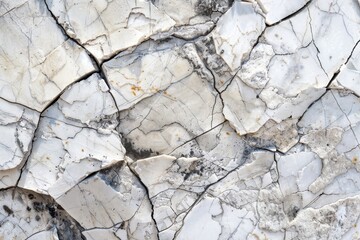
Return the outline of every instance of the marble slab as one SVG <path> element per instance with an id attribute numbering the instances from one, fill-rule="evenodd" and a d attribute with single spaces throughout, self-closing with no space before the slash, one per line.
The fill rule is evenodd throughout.
<path id="1" fill-rule="evenodd" d="M 95 71 L 96 67 L 82 46 L 78 45 L 64 34 L 44 4 L 36 0 L 28 1 L 2 1 L 0 9 L 0 23 L 1 27 L 0 42 L 1 49 L 0 62 L 0 97 L 12 102 L 21 104 L 38 111 L 44 110 L 67 86 L 88 74 Z"/>
<path id="2" fill-rule="evenodd" d="M 0 240 L 290 240 L 360 240 L 360 4 L 357 0 L 97 0 L 2 0 L 0 4 Z"/>

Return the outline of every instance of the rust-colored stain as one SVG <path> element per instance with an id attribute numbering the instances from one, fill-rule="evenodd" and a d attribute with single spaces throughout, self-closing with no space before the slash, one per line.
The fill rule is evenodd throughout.
<path id="1" fill-rule="evenodd" d="M 133 95 L 136 96 L 136 92 L 141 91 L 142 91 L 142 88 L 139 86 L 133 86 L 135 85 L 131 86 L 131 90 Z"/>

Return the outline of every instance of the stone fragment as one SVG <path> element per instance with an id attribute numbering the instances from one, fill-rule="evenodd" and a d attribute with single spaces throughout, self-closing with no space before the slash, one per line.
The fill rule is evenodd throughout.
<path id="1" fill-rule="evenodd" d="M 44 2 L 35 0 L 25 1 L 6 1 L 1 2 L 0 11 L 0 23 L 1 27 L 0 42 L 0 97 L 12 102 L 18 103 L 39 111 L 43 110 L 69 85 L 97 69 L 84 49 L 73 41 L 67 38 L 48 11 Z"/>
<path id="2" fill-rule="evenodd" d="M 110 166 L 125 159 L 125 150 L 122 145 L 120 137 L 114 129 L 118 125 L 117 114 L 117 108 L 105 83 L 96 73 L 87 79 L 80 82 L 74 85 L 59 98 L 59 100 L 43 113 L 36 133 L 32 151 L 26 164 L 19 183 L 19 186 L 41 193 L 50 195 L 56 198 L 69 190 L 91 173 Z"/>
<path id="3" fill-rule="evenodd" d="M 1 205 L 0 212 L 0 220 L 1 224 L 0 231 L 0 235 L 2 239 L 20 239 L 43 240 L 54 240 L 77 239 L 81 239 L 81 228 L 75 220 L 69 216 L 67 212 L 50 197 L 19 188 L 8 188 L 10 189 L 0 191 L 0 201 Z"/>
<path id="4" fill-rule="evenodd" d="M 160 32 L 167 31 L 177 23 L 153 4 L 152 1 L 141 0 L 137 1 L 116 0 L 114 1 L 96 1 L 90 2 L 86 0 L 45 0 L 50 9 L 69 36 L 75 39 L 90 52 L 93 54 L 99 63 L 130 47 L 136 46 L 153 35 Z M 82 10 L 87 8 L 87 12 Z"/>
<path id="5" fill-rule="evenodd" d="M 121 239 L 157 239 L 157 229 L 151 217 L 151 206 L 144 187 L 124 163 L 120 163 L 112 168 L 103 170 L 92 176 L 87 178 L 56 199 L 56 200 L 72 217 L 78 221 L 81 226 L 85 228 L 84 234 L 90 237 L 95 237 L 98 233 L 97 228 L 100 230 L 105 228 L 109 231 L 102 231 L 104 234 L 116 236 Z"/>

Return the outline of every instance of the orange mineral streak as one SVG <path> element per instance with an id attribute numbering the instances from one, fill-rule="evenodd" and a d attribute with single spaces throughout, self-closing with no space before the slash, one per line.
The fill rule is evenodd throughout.
<path id="1" fill-rule="evenodd" d="M 137 95 L 136 92 L 142 91 L 142 88 L 140 86 L 136 86 L 132 85 L 131 88 L 132 93 L 135 97 Z"/>

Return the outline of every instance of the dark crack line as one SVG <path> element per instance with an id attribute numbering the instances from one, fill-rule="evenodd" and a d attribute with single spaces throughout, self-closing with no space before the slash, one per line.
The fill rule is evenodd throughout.
<path id="1" fill-rule="evenodd" d="M 272 24 L 266 24 L 267 27 L 272 27 L 288 20 L 294 17 L 300 13 L 312 3 L 312 0 L 309 1 L 302 7 L 293 13 L 278 21 Z"/>
<path id="2" fill-rule="evenodd" d="M 222 177 L 217 180 L 217 181 L 210 184 L 204 188 L 204 190 L 189 208 L 185 215 L 182 219 L 182 224 L 180 228 L 176 231 L 174 235 L 174 239 L 176 239 L 182 228 L 184 226 L 185 220 L 188 215 L 195 206 L 201 201 L 203 196 L 206 194 L 207 194 L 208 189 L 214 185 L 219 183 L 229 175 L 234 172 L 238 170 L 245 165 L 243 164 L 240 165 L 229 171 Z M 275 153 L 272 151 L 265 149 L 265 151 L 270 152 L 274 155 L 274 162 L 275 160 Z M 255 148 L 253 152 L 255 152 L 260 149 L 257 149 Z M 261 150 L 263 150 L 262 148 Z"/>
<path id="3" fill-rule="evenodd" d="M 302 119 L 309 109 L 316 103 L 320 100 L 321 100 L 324 95 L 327 94 L 328 91 L 332 89 L 330 87 L 332 83 L 335 79 L 336 79 L 338 75 L 341 71 L 341 67 L 349 62 L 355 49 L 358 45 L 360 42 L 360 40 L 358 40 L 358 41 L 353 48 L 345 63 L 340 66 L 337 71 L 336 71 L 331 79 L 325 88 L 326 90 L 323 94 L 309 105 L 302 115 L 297 119 L 299 119 L 297 123 L 296 124 L 297 128 L 299 129 L 298 123 L 301 122 Z"/>
<path id="4" fill-rule="evenodd" d="M 224 124 L 228 121 L 226 120 L 222 122 L 211 128 L 196 136 L 186 141 L 172 150 L 169 154 L 168 152 L 167 155 L 170 155 L 179 148 L 192 141 L 195 140 L 200 137 L 211 131 Z"/>
<path id="5" fill-rule="evenodd" d="M 36 134 L 39 129 L 40 122 L 41 118 L 41 116 L 40 115 L 36 126 L 36 127 L 34 131 L 34 134 L 31 142 L 29 151 L 28 152 L 26 157 L 24 158 L 25 160 L 23 164 L 20 169 L 20 173 L 13 190 L 12 197 L 14 198 L 16 188 L 19 188 L 18 185 L 22 176 L 23 172 L 25 169 L 27 165 L 28 160 L 29 160 L 33 150 L 34 144 L 34 143 L 36 140 Z"/>
<path id="6" fill-rule="evenodd" d="M 27 237 L 26 238 L 25 240 L 27 240 L 32 237 L 36 235 L 37 234 L 51 230 L 52 230 L 57 227 L 51 227 L 50 229 L 46 229 L 46 228 L 42 230 L 40 230 L 36 232 L 33 233 Z"/>
<path id="7" fill-rule="evenodd" d="M 98 61 L 93 54 L 86 49 L 80 42 L 80 41 L 68 35 L 64 27 L 59 23 L 58 19 L 52 11 L 51 11 L 49 6 L 48 5 L 46 0 L 44 0 L 45 5 L 48 11 L 54 20 L 55 22 L 62 31 L 65 36 L 66 36 L 74 42 L 86 52 L 90 59 L 92 63 L 96 66 L 97 70 L 87 74 L 88 77 L 94 73 L 98 73 L 105 81 L 109 89 L 111 90 L 110 84 L 109 83 L 102 69 L 103 64 L 107 61 L 109 61 L 114 58 L 115 58 L 117 54 L 116 54 L 105 61 L 101 62 Z M 110 91 L 109 92 L 113 99 L 117 108 L 118 109 L 119 109 L 117 105 L 114 97 Z"/>
<path id="8" fill-rule="evenodd" d="M 59 27 L 62 30 L 63 34 L 73 41 L 83 49 L 84 49 L 90 58 L 93 63 L 98 67 L 100 66 L 100 64 L 92 54 L 76 39 L 68 35 L 64 27 L 59 23 L 58 19 L 52 11 L 51 11 L 49 6 L 46 0 L 43 0 L 48 11 L 54 20 L 55 22 Z"/>
<path id="9" fill-rule="evenodd" d="M 317 51 L 316 54 L 317 59 L 321 68 L 327 77 L 329 78 L 329 76 L 327 72 L 325 70 L 323 66 L 319 56 L 320 52 L 320 51 L 316 44 L 313 31 L 312 25 L 311 22 L 312 24 L 312 19 L 309 8 L 307 8 L 308 14 L 310 21 L 309 20 L 310 31 L 312 39 L 312 42 Z"/>
<path id="10" fill-rule="evenodd" d="M 256 41 L 252 47 L 251 52 L 250 50 L 249 54 L 246 59 L 242 61 L 240 67 L 239 67 L 231 78 L 229 82 L 225 87 L 220 93 L 220 95 L 226 91 L 228 87 L 232 84 L 233 81 L 236 77 L 239 71 L 241 71 L 244 65 L 245 64 L 251 59 L 251 55 L 253 51 L 257 46 L 260 42 L 261 38 L 262 39 L 265 32 L 267 28 L 267 26 L 265 26 L 265 27 L 258 37 Z"/>
<path id="11" fill-rule="evenodd" d="M 44 224 L 44 229 L 36 232 L 31 233 L 26 239 L 28 239 L 33 236 L 41 232 L 51 230 L 55 228 L 57 231 L 57 236 L 58 236 L 60 240 L 65 240 L 64 236 L 62 236 L 61 231 L 61 226 L 66 223 L 62 221 L 60 222 L 61 218 L 62 218 L 70 222 L 70 223 L 75 225 L 75 230 L 78 230 L 81 238 L 81 240 L 86 240 L 85 236 L 81 233 L 85 230 L 79 222 L 73 218 L 71 214 L 70 214 L 62 208 L 52 196 L 34 191 L 32 190 L 16 186 L 11 186 L 11 187 L 0 189 L 0 192 L 8 191 L 12 188 L 12 199 L 14 199 L 14 196 L 16 191 L 21 192 L 18 194 L 29 194 L 38 195 L 42 198 L 45 199 L 46 206 L 48 206 L 48 204 L 54 205 L 56 207 L 56 211 L 60 210 L 60 213 L 62 210 L 65 214 L 66 215 L 59 214 L 54 217 L 52 217 L 50 213 L 50 215 L 55 222 L 54 221 L 50 221 L 47 223 L 51 225 L 45 225 Z M 0 222 L 1 225 L 3 223 L 4 219 Z M 74 230 L 74 228 L 70 229 Z M 50 227 L 51 226 L 51 228 L 47 228 Z M 58 207 L 60 206 L 61 208 Z"/>
<path id="12" fill-rule="evenodd" d="M 110 90 L 111 90 L 111 88 L 108 79 L 107 79 L 105 74 L 103 71 L 102 67 L 105 62 L 109 61 L 117 56 L 117 54 L 116 54 L 105 61 L 100 62 L 95 58 L 93 54 L 86 49 L 80 42 L 80 41 L 68 35 L 64 27 L 59 23 L 58 19 L 55 15 L 50 9 L 50 8 L 47 3 L 46 0 L 44 0 L 45 5 L 48 11 L 54 20 L 55 22 L 62 31 L 65 36 L 66 36 L 74 42 L 86 52 L 90 59 L 92 63 L 96 66 L 97 70 L 87 74 L 88 77 L 94 73 L 97 73 L 103 78 L 109 89 Z M 119 110 L 114 97 L 112 93 L 109 91 L 109 92 L 113 99 L 118 110 Z"/>
<path id="13" fill-rule="evenodd" d="M 11 104 L 14 104 L 20 106 L 24 108 L 29 109 L 38 113 L 40 113 L 39 111 L 35 109 L 20 103 L 11 101 L 0 96 L 0 99 L 5 101 Z"/>
<path id="14" fill-rule="evenodd" d="M 141 179 L 140 177 L 132 167 L 127 161 L 125 161 L 129 169 L 132 173 L 138 180 L 145 190 L 147 197 L 151 206 L 152 211 L 151 213 L 151 217 L 155 225 L 157 232 L 156 232 L 158 240 L 160 239 L 159 232 L 160 232 L 156 221 L 154 217 L 154 212 L 155 208 L 152 202 L 150 197 L 149 190 L 145 184 Z"/>
<path id="15" fill-rule="evenodd" d="M 58 101 L 62 94 L 72 87 L 74 85 L 77 83 L 87 79 L 89 77 L 95 73 L 97 73 L 97 71 L 91 71 L 78 79 L 74 81 L 68 85 L 51 100 L 40 113 L 41 113 L 41 115 L 50 107 L 55 103 Z"/>

